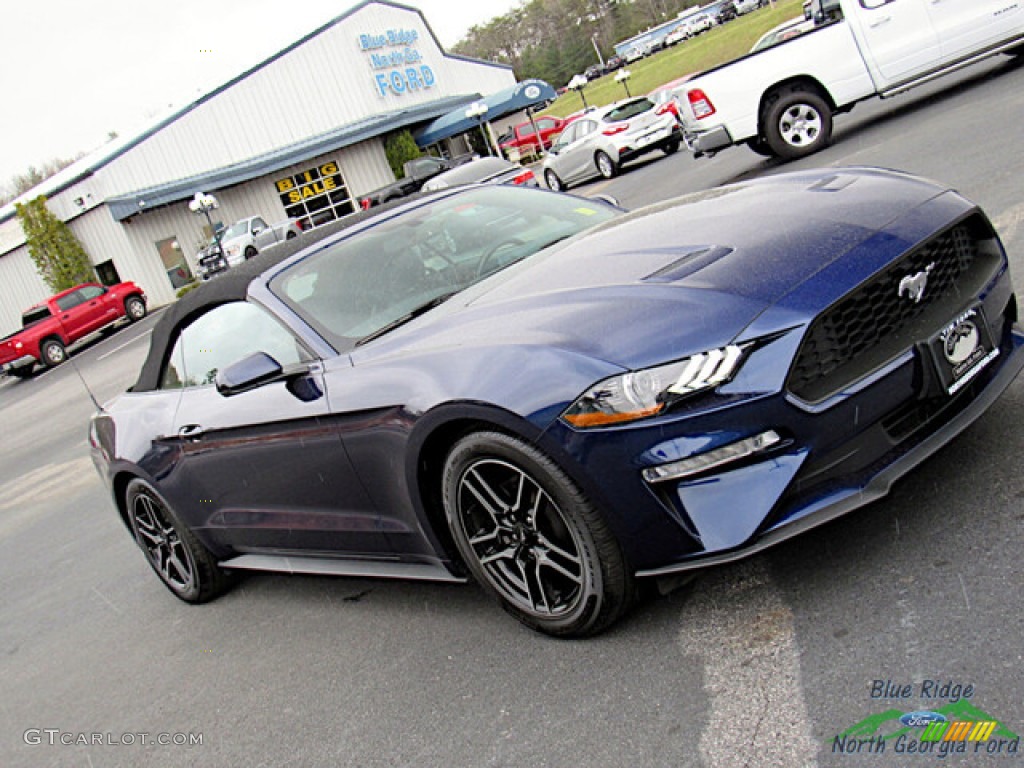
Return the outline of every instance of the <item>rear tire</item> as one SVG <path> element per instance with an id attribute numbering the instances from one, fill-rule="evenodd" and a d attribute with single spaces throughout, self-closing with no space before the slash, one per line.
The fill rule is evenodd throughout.
<path id="1" fill-rule="evenodd" d="M 126 492 L 126 504 L 131 530 L 148 563 L 170 592 L 186 603 L 204 603 L 227 591 L 233 580 L 231 574 L 219 567 L 215 557 L 180 520 L 158 493 L 146 481 L 135 479 L 129 483 Z"/>
<path id="2" fill-rule="evenodd" d="M 774 153 L 784 159 L 795 159 L 809 155 L 825 147 L 829 141 L 832 129 L 832 112 L 825 100 L 817 93 L 798 86 L 780 93 L 767 105 L 763 124 L 764 140 Z"/>
<path id="3" fill-rule="evenodd" d="M 48 339 L 41 344 L 40 351 L 43 364 L 48 368 L 52 368 L 66 361 L 67 357 L 67 353 L 65 347 L 59 340 L 53 339 Z"/>
<path id="4" fill-rule="evenodd" d="M 666 155 L 671 155 L 676 153 L 680 149 L 681 144 L 680 140 L 674 139 L 669 142 L 663 146 L 663 150 Z"/>
<path id="5" fill-rule="evenodd" d="M 600 175 L 606 179 L 610 179 L 616 176 L 618 168 L 614 161 L 605 152 L 599 151 L 595 155 L 595 164 Z"/>
<path id="6" fill-rule="evenodd" d="M 636 598 L 637 590 L 618 543 L 599 511 L 555 462 L 529 444 L 500 432 L 474 432 L 461 439 L 451 450 L 445 462 L 443 478 L 444 507 L 451 532 L 462 558 L 476 580 L 512 615 L 528 627 L 551 636 L 574 637 L 593 635 L 605 630 L 626 613 Z"/>

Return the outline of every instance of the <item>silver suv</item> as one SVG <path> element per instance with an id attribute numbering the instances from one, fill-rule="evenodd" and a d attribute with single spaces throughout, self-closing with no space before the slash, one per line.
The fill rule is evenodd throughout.
<path id="1" fill-rule="evenodd" d="M 659 148 L 667 154 L 675 153 L 682 143 L 682 134 L 675 117 L 667 106 L 658 106 L 645 96 L 621 101 L 585 115 L 568 125 L 551 148 L 543 164 L 543 175 L 548 188 L 562 190 L 573 184 L 599 175 L 607 179 L 615 176 L 623 163 Z"/>

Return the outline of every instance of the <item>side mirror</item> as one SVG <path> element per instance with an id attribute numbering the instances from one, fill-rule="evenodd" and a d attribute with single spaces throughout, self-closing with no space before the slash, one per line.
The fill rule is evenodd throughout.
<path id="1" fill-rule="evenodd" d="M 284 378 L 284 370 L 278 361 L 267 353 L 257 352 L 236 362 L 216 374 L 216 390 L 223 396 L 231 396 L 245 392 Z"/>
<path id="2" fill-rule="evenodd" d="M 216 390 L 223 396 L 228 397 L 256 389 L 274 382 L 285 381 L 288 389 L 295 397 L 305 402 L 309 402 L 320 398 L 323 394 L 313 379 L 304 376 L 310 372 L 310 364 L 299 364 L 290 366 L 286 369 L 272 356 L 264 352 L 256 352 L 218 372 L 216 379 Z"/>
<path id="3" fill-rule="evenodd" d="M 257 225 L 254 225 L 251 230 L 253 235 L 257 235 L 263 231 L 263 228 Z"/>

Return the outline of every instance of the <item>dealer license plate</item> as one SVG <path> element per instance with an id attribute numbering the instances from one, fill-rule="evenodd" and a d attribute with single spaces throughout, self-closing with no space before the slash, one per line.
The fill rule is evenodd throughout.
<path id="1" fill-rule="evenodd" d="M 942 383 L 948 395 L 954 395 L 965 386 L 999 355 L 999 349 L 994 346 L 980 308 L 975 307 L 965 311 L 936 334 L 929 343 Z"/>

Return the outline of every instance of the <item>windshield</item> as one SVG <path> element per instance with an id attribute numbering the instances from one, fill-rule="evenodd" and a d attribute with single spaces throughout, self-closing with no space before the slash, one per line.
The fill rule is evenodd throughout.
<path id="1" fill-rule="evenodd" d="M 610 123 L 627 120 L 645 112 L 653 108 L 654 104 L 648 98 L 640 98 L 623 104 L 622 104 L 607 113 L 602 119 L 606 122 Z"/>
<path id="2" fill-rule="evenodd" d="M 246 235 L 248 232 L 248 222 L 242 221 L 234 224 L 222 233 L 221 240 L 227 240 Z"/>
<path id="3" fill-rule="evenodd" d="M 618 210 L 598 202 L 548 192 L 504 186 L 474 188 L 411 208 L 327 247 L 290 266 L 271 281 L 269 289 L 314 328 L 339 351 L 347 350 L 442 298 L 460 292 L 497 271 L 534 254 L 548 246 L 621 214 Z"/>

